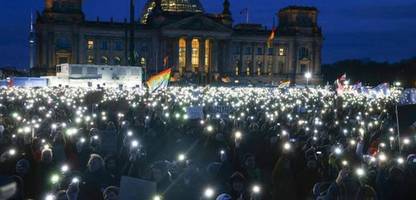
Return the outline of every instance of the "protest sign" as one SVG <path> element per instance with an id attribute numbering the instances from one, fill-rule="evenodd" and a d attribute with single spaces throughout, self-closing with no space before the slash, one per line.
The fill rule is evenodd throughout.
<path id="1" fill-rule="evenodd" d="M 120 200 L 150 200 L 156 193 L 156 183 L 140 179 L 124 176 L 121 178 L 120 187 Z"/>
<path id="2" fill-rule="evenodd" d="M 187 110 L 187 114 L 189 119 L 202 119 L 204 115 L 203 112 L 203 108 L 200 106 L 195 106 L 191 107 L 188 107 Z"/>
<path id="3" fill-rule="evenodd" d="M 209 108 L 208 113 L 209 114 L 214 116 L 219 115 L 221 119 L 222 118 L 225 118 L 230 114 L 232 110 L 230 106 L 222 105 L 216 105 L 218 106 L 213 106 Z"/>

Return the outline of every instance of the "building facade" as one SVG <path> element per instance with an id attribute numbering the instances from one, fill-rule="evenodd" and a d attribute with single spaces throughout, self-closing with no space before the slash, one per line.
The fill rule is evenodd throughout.
<path id="1" fill-rule="evenodd" d="M 294 83 L 302 83 L 306 81 L 304 75 L 307 71 L 313 74 L 309 82 L 321 82 L 321 63 L 322 33 L 317 21 L 318 13 L 316 8 L 292 6 L 281 9 L 277 14 L 278 20 L 274 39 L 270 39 L 273 30 L 268 29 L 259 24 L 234 24 L 229 1 L 225 0 L 223 4 L 223 11 L 219 13 L 206 13 L 199 0 L 148 0 L 139 19 L 135 17 L 135 2 L 131 0 L 130 20 L 122 22 L 94 20 L 86 20 L 82 8 L 82 0 L 45 0 L 45 8 L 43 12 L 38 14 L 35 27 L 36 31 L 36 51 L 35 68 L 39 71 L 53 73 L 56 65 L 64 63 L 83 64 L 116 65 L 142 66 L 146 77 L 168 67 L 173 68 L 175 80 L 193 80 L 200 83 L 208 83 L 221 80 L 222 76 L 234 79 L 254 81 L 268 83 L 290 80 Z"/>

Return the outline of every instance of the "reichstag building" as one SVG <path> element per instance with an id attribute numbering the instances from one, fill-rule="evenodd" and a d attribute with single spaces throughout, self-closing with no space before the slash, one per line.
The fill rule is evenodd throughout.
<path id="1" fill-rule="evenodd" d="M 323 38 L 321 28 L 317 25 L 318 10 L 312 7 L 292 6 L 284 8 L 277 12 L 277 23 L 275 28 L 266 28 L 263 24 L 234 23 L 233 16 L 230 10 L 231 5 L 229 0 L 224 0 L 221 13 L 206 13 L 204 8 L 198 0 L 148 0 L 140 15 L 136 15 L 135 0 L 130 1 L 130 18 L 118 23 L 113 20 L 103 21 L 98 18 L 93 20 L 86 20 L 82 7 L 82 0 L 45 0 L 45 7 L 42 13 L 38 13 L 35 26 L 35 42 L 34 71 L 51 75 L 55 73 L 56 65 L 63 63 L 109 65 L 116 67 L 120 65 L 138 66 L 143 67 L 146 77 L 170 66 L 173 70 L 173 76 L 175 81 L 188 80 L 194 80 L 200 83 L 209 83 L 226 79 L 269 83 L 290 80 L 297 83 L 305 82 L 304 73 L 309 72 L 313 74 L 310 82 L 316 83 L 321 80 L 321 52 Z"/>

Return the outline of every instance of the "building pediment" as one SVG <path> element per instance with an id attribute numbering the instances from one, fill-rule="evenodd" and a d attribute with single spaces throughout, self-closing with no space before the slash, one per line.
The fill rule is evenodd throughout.
<path id="1" fill-rule="evenodd" d="M 202 15 L 198 15 L 186 18 L 171 24 L 162 27 L 162 30 L 172 30 L 191 31 L 198 31 L 219 32 L 232 32 L 232 29 L 227 27 L 222 24 L 215 21 L 201 14 Z"/>

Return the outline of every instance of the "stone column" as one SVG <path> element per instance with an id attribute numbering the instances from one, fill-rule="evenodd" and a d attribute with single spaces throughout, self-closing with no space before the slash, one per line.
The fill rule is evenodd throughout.
<path id="1" fill-rule="evenodd" d="M 250 69 L 251 67 L 251 71 L 250 75 L 255 75 L 257 73 L 256 66 L 257 64 L 255 59 L 256 49 L 257 51 L 256 46 L 254 42 L 251 45 L 252 52 L 251 59 L 251 64 Z"/>
<path id="2" fill-rule="evenodd" d="M 173 52 L 171 56 L 172 56 L 173 66 L 174 66 L 173 68 L 174 72 L 179 72 L 179 38 L 174 38 L 172 42 L 173 42 L 173 47 L 172 52 Z"/>
<path id="3" fill-rule="evenodd" d="M 204 83 L 204 77 L 206 77 L 205 70 L 205 39 L 203 38 L 199 38 L 199 61 L 198 70 L 200 81 L 200 83 Z"/>
<path id="4" fill-rule="evenodd" d="M 244 56 L 243 58 L 244 50 L 244 42 L 241 42 L 240 45 L 240 63 L 238 64 L 241 64 L 237 67 L 239 67 L 239 76 L 241 76 L 245 73 L 244 64 Z"/>
<path id="5" fill-rule="evenodd" d="M 226 70 L 227 68 L 226 72 L 230 73 L 230 75 L 234 74 L 234 65 L 233 67 L 231 60 L 232 62 L 233 55 L 232 57 L 232 52 L 231 45 L 232 47 L 231 40 L 227 40 L 226 43 L 226 50 L 225 63 L 224 63 Z"/>
<path id="6" fill-rule="evenodd" d="M 212 45 L 213 43 L 212 48 L 212 70 L 214 76 L 217 72 L 218 74 L 218 42 L 217 40 L 213 40 Z"/>
<path id="7" fill-rule="evenodd" d="M 320 75 L 321 71 L 321 41 L 317 41 L 313 44 L 315 44 L 313 49 L 312 52 L 313 50 L 314 60 L 314 73 L 318 75 Z"/>
<path id="8" fill-rule="evenodd" d="M 190 38 L 186 38 L 186 69 L 186 73 L 192 73 L 192 37 L 188 37 Z"/>
<path id="9" fill-rule="evenodd" d="M 289 65 L 289 72 L 292 85 L 296 83 L 296 77 L 298 69 L 297 68 L 298 63 L 297 58 L 298 60 L 297 51 L 297 42 L 295 38 L 294 40 L 290 41 L 289 47 L 288 50 L 288 55 L 290 64 Z"/>
<path id="10" fill-rule="evenodd" d="M 263 65 L 261 71 L 263 76 L 265 73 L 267 76 L 267 72 L 269 53 L 269 49 L 267 45 L 267 42 L 266 42 L 263 47 Z M 274 48 L 274 44 L 270 47 L 273 48 Z"/>
<path id="11" fill-rule="evenodd" d="M 272 76 L 274 76 L 274 72 L 276 71 L 279 76 L 281 74 L 284 73 L 284 69 L 279 69 L 279 67 L 280 67 L 278 62 L 277 62 L 279 54 L 279 49 L 280 49 L 279 45 L 273 45 L 274 51 L 272 55 L 272 63 L 270 71 L 271 71 Z M 278 70 L 275 70 L 276 69 Z"/>

